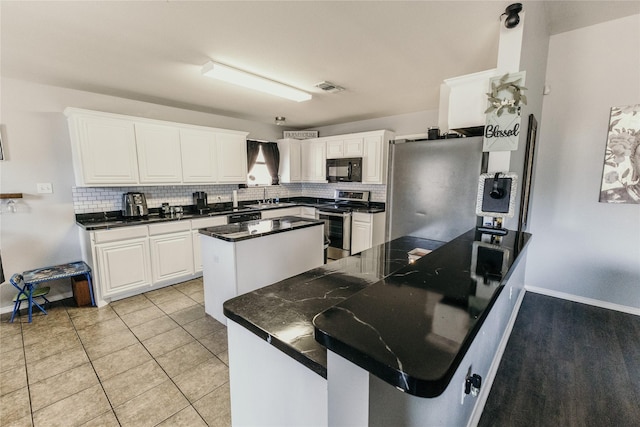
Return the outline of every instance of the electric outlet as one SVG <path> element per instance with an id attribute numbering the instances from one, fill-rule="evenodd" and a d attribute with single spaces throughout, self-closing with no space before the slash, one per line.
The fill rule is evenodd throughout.
<path id="1" fill-rule="evenodd" d="M 42 194 L 49 194 L 53 193 L 52 184 L 53 183 L 37 183 L 37 193 Z"/>

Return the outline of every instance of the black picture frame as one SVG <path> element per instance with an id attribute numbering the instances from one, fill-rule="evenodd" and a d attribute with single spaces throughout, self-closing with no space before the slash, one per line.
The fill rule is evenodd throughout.
<path id="1" fill-rule="evenodd" d="M 533 114 L 530 114 L 529 117 L 524 165 L 521 190 L 521 197 L 518 224 L 518 231 L 522 231 L 526 226 L 528 221 L 531 187 L 536 144 L 538 123 Z"/>

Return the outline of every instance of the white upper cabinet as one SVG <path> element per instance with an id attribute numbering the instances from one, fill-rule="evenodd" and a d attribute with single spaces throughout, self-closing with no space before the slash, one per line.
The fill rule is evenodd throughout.
<path id="1" fill-rule="evenodd" d="M 246 134 L 235 134 L 219 133 L 216 135 L 217 141 L 218 177 L 218 182 L 225 183 L 246 183 L 248 171 L 247 168 L 247 155 Z"/>
<path id="2" fill-rule="evenodd" d="M 363 139 L 360 137 L 350 137 L 348 138 L 331 138 L 326 141 L 326 158 L 330 159 L 333 158 L 340 158 L 363 157 Z"/>
<path id="3" fill-rule="evenodd" d="M 140 183 L 146 184 L 157 183 L 174 183 L 182 181 L 182 172 L 180 138 L 180 133 L 178 127 L 161 125 L 141 123 L 135 123 L 136 144 L 138 156 L 138 165 L 139 169 Z"/>
<path id="4" fill-rule="evenodd" d="M 368 184 L 382 184 L 386 183 L 386 176 L 388 152 L 388 141 L 384 141 L 384 135 L 372 135 L 364 138 L 364 146 L 363 167 L 362 182 Z"/>
<path id="5" fill-rule="evenodd" d="M 207 131 L 188 129 L 180 129 L 180 138 L 182 161 L 182 181 L 185 183 L 212 183 L 217 181 L 218 174 L 216 133 L 211 131 Z"/>
<path id="6" fill-rule="evenodd" d="M 247 132 L 236 131 L 199 126 L 72 108 L 66 108 L 65 113 L 68 117 L 76 182 L 77 186 L 115 186 L 137 184 L 147 185 L 205 183 L 245 183 L 247 174 L 246 143 Z"/>
<path id="7" fill-rule="evenodd" d="M 326 141 L 323 139 L 312 139 L 310 140 L 305 140 L 301 142 L 301 167 L 302 181 L 307 182 L 317 182 L 319 183 L 326 182 Z"/>
<path id="8" fill-rule="evenodd" d="M 293 183 L 302 181 L 301 166 L 301 141 L 296 139 L 282 139 L 277 142 L 280 155 L 279 174 L 281 183 Z"/>
<path id="9" fill-rule="evenodd" d="M 69 115 L 69 124 L 75 177 L 77 185 L 89 186 L 112 185 L 138 184 L 138 166 L 134 125 L 131 121 L 107 117 L 98 117 L 88 114 Z"/>
<path id="10" fill-rule="evenodd" d="M 385 130 L 373 131 L 325 137 L 321 138 L 326 141 L 326 158 L 346 158 L 361 157 L 363 166 L 362 175 L 362 184 L 386 184 L 387 175 L 389 143 L 395 136 L 392 132 Z"/>

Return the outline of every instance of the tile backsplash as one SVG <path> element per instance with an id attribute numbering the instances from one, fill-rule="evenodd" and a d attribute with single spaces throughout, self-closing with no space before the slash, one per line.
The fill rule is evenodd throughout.
<path id="1" fill-rule="evenodd" d="M 325 198 L 334 198 L 334 189 L 342 189 L 365 190 L 371 192 L 371 201 L 386 202 L 386 185 L 367 185 L 354 183 L 338 184 L 325 184 L 297 183 L 295 184 L 283 184 L 276 186 L 243 188 L 239 190 L 236 184 L 224 185 L 161 186 L 104 187 L 72 187 L 73 194 L 74 210 L 76 214 L 116 211 L 122 209 L 122 194 L 128 192 L 141 192 L 146 194 L 148 208 L 156 208 L 165 203 L 172 205 L 193 205 L 192 193 L 196 191 L 204 191 L 208 193 L 208 203 L 223 202 L 228 202 L 232 200 L 233 190 L 237 190 L 239 201 L 250 201 L 263 199 L 265 192 L 267 198 L 284 198 L 302 196 Z"/>

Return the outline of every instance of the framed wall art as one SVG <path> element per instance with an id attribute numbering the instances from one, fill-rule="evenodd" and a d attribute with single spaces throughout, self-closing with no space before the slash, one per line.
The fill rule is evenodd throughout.
<path id="1" fill-rule="evenodd" d="M 605 151 L 603 170 L 599 201 L 603 203 L 615 203 L 640 204 L 640 104 L 611 108 L 607 140 Z"/>

